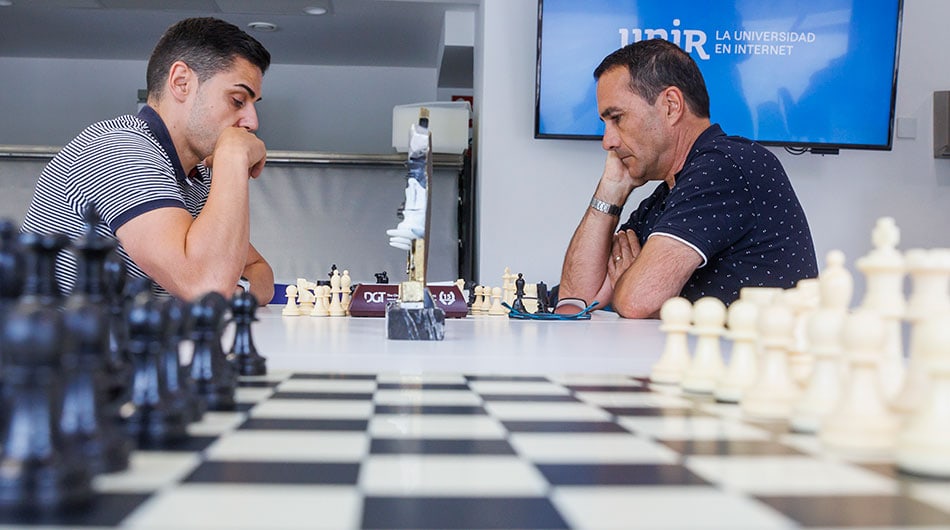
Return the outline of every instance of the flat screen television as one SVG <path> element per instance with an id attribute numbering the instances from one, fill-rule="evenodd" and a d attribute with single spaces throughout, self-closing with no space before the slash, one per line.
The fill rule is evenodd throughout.
<path id="1" fill-rule="evenodd" d="M 604 130 L 597 111 L 593 69 L 612 51 L 641 39 L 660 38 L 670 40 L 691 54 L 704 75 L 711 102 L 711 121 L 721 124 L 727 134 L 746 136 L 764 144 L 809 149 L 890 149 L 893 130 L 902 7 L 902 0 L 644 0 L 539 0 L 535 138 L 601 139 Z"/>

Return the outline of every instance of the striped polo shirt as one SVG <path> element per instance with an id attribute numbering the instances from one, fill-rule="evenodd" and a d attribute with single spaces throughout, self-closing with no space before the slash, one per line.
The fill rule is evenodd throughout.
<path id="1" fill-rule="evenodd" d="M 74 240 L 83 235 L 83 212 L 88 204 L 94 203 L 101 221 L 96 230 L 101 235 L 116 241 L 118 252 L 128 267 L 129 277 L 148 277 L 130 258 L 115 236 L 115 232 L 129 220 L 155 209 L 168 207 L 185 208 L 195 218 L 204 206 L 210 189 L 211 172 L 201 164 L 191 176 L 186 176 L 167 129 L 159 116 L 152 108 L 146 106 L 136 115 L 127 115 L 92 124 L 61 150 L 44 169 L 38 180 L 30 206 L 21 227 L 21 231 L 45 234 L 62 233 Z M 77 271 L 76 255 L 68 250 L 60 254 L 56 267 L 57 280 L 64 294 L 70 293 L 76 283 Z M 155 287 L 156 294 L 168 294 L 162 287 Z"/>

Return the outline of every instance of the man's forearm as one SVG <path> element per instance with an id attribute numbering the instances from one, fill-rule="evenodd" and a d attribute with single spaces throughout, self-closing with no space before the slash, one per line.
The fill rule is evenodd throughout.
<path id="1" fill-rule="evenodd" d="M 588 208 L 572 238 L 565 256 L 559 291 L 559 298 L 581 298 L 589 303 L 598 295 L 604 285 L 607 272 L 606 265 L 611 244 L 611 238 L 617 222 L 616 217 Z M 601 299 L 602 304 L 607 302 Z"/>
<path id="2" fill-rule="evenodd" d="M 274 295 L 274 276 L 271 267 L 265 262 L 259 262 L 257 263 L 249 264 L 244 270 L 243 276 L 249 280 L 250 284 L 250 291 L 255 297 L 260 305 L 265 305 L 269 303 Z"/>

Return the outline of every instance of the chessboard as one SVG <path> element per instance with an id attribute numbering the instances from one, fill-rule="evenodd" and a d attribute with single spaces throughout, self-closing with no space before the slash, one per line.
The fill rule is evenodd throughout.
<path id="1" fill-rule="evenodd" d="M 748 421 L 736 405 L 718 403 L 710 397 L 684 393 L 677 387 L 650 384 L 647 378 L 622 375 L 501 375 L 283 372 L 273 371 L 265 376 L 240 378 L 234 411 L 210 411 L 188 427 L 188 438 L 168 448 L 133 451 L 129 470 L 95 477 L 93 504 L 69 513 L 0 513 L 0 527 L 87 528 L 92 527 L 230 529 L 360 528 L 757 528 L 950 528 L 950 483 L 902 474 L 886 459 L 849 459 L 825 452 L 814 436 L 791 433 L 786 423 Z"/>

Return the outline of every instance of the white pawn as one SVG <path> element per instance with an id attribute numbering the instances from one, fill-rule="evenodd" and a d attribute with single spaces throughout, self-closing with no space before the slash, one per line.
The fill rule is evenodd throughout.
<path id="1" fill-rule="evenodd" d="M 664 350 L 660 358 L 652 368 L 650 379 L 652 383 L 667 384 L 679 384 L 690 365 L 690 358 L 687 335 L 689 330 L 692 316 L 692 305 L 687 299 L 680 297 L 675 297 L 665 301 L 660 310 L 660 316 L 662 323 L 659 329 L 666 334 Z"/>
<path id="2" fill-rule="evenodd" d="M 729 364 L 722 378 L 718 383 L 714 395 L 718 401 L 730 403 L 739 403 L 743 393 L 754 384 L 757 376 L 757 321 L 759 310 L 754 303 L 737 299 L 728 309 L 728 331 L 727 335 L 732 341 Z"/>
<path id="3" fill-rule="evenodd" d="M 481 311 L 483 314 L 487 314 L 490 312 L 492 305 L 492 297 L 491 297 L 493 290 L 490 286 L 484 286 L 483 289 L 484 296 L 482 304 Z"/>
<path id="4" fill-rule="evenodd" d="M 819 436 L 822 442 L 831 449 L 840 451 L 879 454 L 886 454 L 894 449 L 899 423 L 897 417 L 889 410 L 877 368 L 886 345 L 887 332 L 883 325 L 883 319 L 873 311 L 861 310 L 846 317 L 842 334 L 843 348 L 850 361 L 850 370 L 843 393 L 831 414 L 825 417 L 821 425 Z"/>
<path id="5" fill-rule="evenodd" d="M 726 308 L 722 301 L 713 297 L 703 297 L 696 301 L 693 307 L 693 324 L 692 333 L 697 336 L 695 351 L 693 358 L 683 377 L 681 385 L 684 391 L 696 393 L 712 393 L 718 380 L 722 377 L 724 366 L 720 344 L 720 339 L 725 330 Z"/>
<path id="6" fill-rule="evenodd" d="M 282 311 L 282 315 L 287 316 L 298 316 L 301 314 L 296 301 L 297 295 L 297 287 L 291 284 L 286 286 L 285 292 L 287 301 L 285 306 Z"/>
<path id="7" fill-rule="evenodd" d="M 793 312 L 783 304 L 779 303 L 767 307 L 760 313 L 757 326 L 762 352 L 756 382 L 742 395 L 741 408 L 744 415 L 754 418 L 774 420 L 788 419 L 791 415 L 793 407 L 800 394 L 799 388 L 790 374 L 788 353 L 793 344 L 795 320 Z"/>
<path id="8" fill-rule="evenodd" d="M 484 289 L 482 285 L 476 285 L 473 287 L 474 297 L 471 306 L 470 311 L 472 315 L 476 316 L 481 314 L 481 310 L 483 305 L 485 296 Z"/>
<path id="9" fill-rule="evenodd" d="M 908 365 L 902 388 L 893 401 L 892 408 L 900 414 L 912 413 L 922 401 L 929 383 L 929 370 L 926 365 L 927 359 L 918 351 L 917 324 L 927 318 L 950 312 L 950 299 L 947 294 L 950 283 L 950 250 L 946 249 L 911 249 L 905 253 L 905 263 L 912 282 L 905 317 L 911 326 Z"/>
<path id="10" fill-rule="evenodd" d="M 831 413 L 840 398 L 844 381 L 841 341 L 841 333 L 853 292 L 853 279 L 851 273 L 844 267 L 845 257 L 840 250 L 832 250 L 827 256 L 825 269 L 819 277 L 820 308 L 812 313 L 807 322 L 808 351 L 814 359 L 814 366 L 803 395 L 795 407 L 790 424 L 794 431 L 808 433 L 817 432 L 824 417 Z"/>
<path id="11" fill-rule="evenodd" d="M 315 298 L 314 307 L 309 316 L 318 317 L 322 317 L 329 316 L 329 286 L 324 285 L 316 286 L 315 293 Z"/>
<path id="12" fill-rule="evenodd" d="M 945 313 L 918 323 L 918 346 L 920 355 L 928 362 L 924 364 L 930 368 L 930 382 L 927 393 L 921 405 L 909 419 L 898 439 L 896 451 L 896 461 L 899 469 L 911 473 L 942 478 L 950 478 L 950 334 L 950 315 Z"/>
<path id="13" fill-rule="evenodd" d="M 334 317 L 345 315 L 345 311 L 341 303 L 341 278 L 339 270 L 334 270 L 330 280 L 330 296 L 329 315 Z"/>
<path id="14" fill-rule="evenodd" d="M 494 287 L 491 292 L 491 306 L 488 312 L 489 315 L 498 316 L 503 316 L 507 314 L 505 308 L 501 305 L 502 293 L 502 289 L 498 287 Z"/>
<path id="15" fill-rule="evenodd" d="M 882 324 L 886 329 L 885 342 L 886 346 L 879 367 L 879 376 L 882 380 L 886 397 L 891 401 L 900 391 L 904 377 L 903 343 L 901 329 L 901 320 L 905 313 L 905 303 L 903 289 L 905 267 L 903 255 L 896 249 L 901 234 L 893 218 L 885 217 L 878 220 L 872 232 L 872 240 L 874 248 L 869 254 L 857 260 L 856 266 L 866 277 L 866 289 L 861 308 L 875 312 L 883 318 Z"/>

